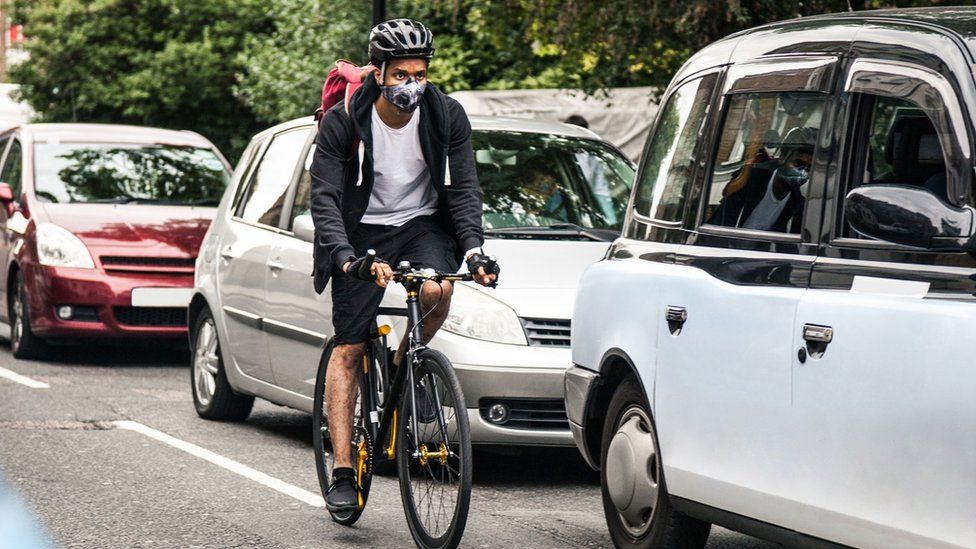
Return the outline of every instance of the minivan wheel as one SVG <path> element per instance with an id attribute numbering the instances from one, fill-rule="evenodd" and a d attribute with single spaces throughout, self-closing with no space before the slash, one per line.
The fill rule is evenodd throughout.
<path id="1" fill-rule="evenodd" d="M 666 488 L 656 432 L 644 397 L 636 381 L 629 377 L 618 386 L 611 400 L 604 427 L 601 448 L 601 483 L 604 511 L 611 537 L 616 547 L 632 549 L 658 548 L 702 548 L 706 545 L 711 525 L 673 510 Z"/>
<path id="2" fill-rule="evenodd" d="M 10 339 L 12 355 L 19 359 L 38 359 L 43 358 L 47 350 L 45 342 L 32 332 L 28 296 L 22 273 L 18 272 L 16 276 L 13 290 L 10 295 L 8 316 L 11 328 Z"/>
<path id="3" fill-rule="evenodd" d="M 198 415 L 206 420 L 242 421 L 247 418 L 253 406 L 254 396 L 235 394 L 227 379 L 218 337 L 212 313 L 205 307 L 199 315 L 195 323 L 191 340 L 193 344 L 191 359 L 191 385 L 194 403 Z"/>

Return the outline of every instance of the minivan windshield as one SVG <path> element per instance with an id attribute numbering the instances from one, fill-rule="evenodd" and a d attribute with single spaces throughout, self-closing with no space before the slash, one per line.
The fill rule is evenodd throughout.
<path id="1" fill-rule="evenodd" d="M 205 148 L 157 144 L 136 144 L 52 142 L 39 142 L 34 144 L 35 194 L 41 201 L 57 203 L 121 203 L 216 206 L 230 179 L 228 170 L 213 150 Z"/>
<path id="2" fill-rule="evenodd" d="M 490 234 L 524 229 L 538 235 L 540 228 L 585 230 L 590 229 L 620 230 L 634 175 L 634 169 L 623 155 L 600 141 L 547 134 L 491 131 L 477 131 L 471 135 L 478 175 L 484 194 L 484 228 Z"/>

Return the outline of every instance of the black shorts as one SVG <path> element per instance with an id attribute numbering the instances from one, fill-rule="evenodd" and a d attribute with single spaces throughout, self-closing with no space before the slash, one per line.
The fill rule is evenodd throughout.
<path id="1" fill-rule="evenodd" d="M 401 261 L 409 261 L 415 268 L 429 268 L 445 272 L 458 272 L 459 266 L 456 258 L 455 239 L 448 235 L 431 216 L 422 216 L 412 219 L 400 227 L 362 224 L 349 236 L 350 243 L 359 257 L 363 256 L 369 248 L 375 250 L 378 258 L 383 259 L 395 267 Z M 332 318 L 335 336 L 335 344 L 348 344 L 365 342 L 368 338 L 385 291 L 373 282 L 360 281 L 341 271 L 341 266 L 337 266 L 331 278 L 333 314 Z"/>

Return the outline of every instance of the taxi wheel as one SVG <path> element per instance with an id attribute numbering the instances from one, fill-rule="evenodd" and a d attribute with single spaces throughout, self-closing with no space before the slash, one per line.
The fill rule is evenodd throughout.
<path id="1" fill-rule="evenodd" d="M 618 386 L 611 400 L 604 428 L 601 449 L 601 487 L 604 510 L 611 537 L 616 547 L 632 549 L 657 548 L 704 548 L 711 525 L 679 513 L 672 508 L 666 487 L 655 428 L 642 392 L 636 379 L 627 378 Z"/>
<path id="2" fill-rule="evenodd" d="M 244 421 L 250 413 L 254 402 L 254 397 L 235 393 L 228 382 L 214 320 L 210 309 L 204 308 L 194 324 L 192 339 L 193 345 L 191 357 L 191 384 L 194 403 L 198 415 L 204 419 L 230 421 Z"/>
<path id="3" fill-rule="evenodd" d="M 22 273 L 18 272 L 15 279 L 15 283 L 8 300 L 10 304 L 8 314 L 11 330 L 10 335 L 11 351 L 15 358 L 22 359 L 40 359 L 45 356 L 47 349 L 45 342 L 32 332 L 27 290 L 23 278 Z"/>

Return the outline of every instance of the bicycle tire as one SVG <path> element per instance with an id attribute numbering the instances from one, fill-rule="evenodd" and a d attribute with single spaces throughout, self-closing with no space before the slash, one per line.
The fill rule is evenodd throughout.
<path id="1" fill-rule="evenodd" d="M 419 353 L 415 374 L 418 386 L 424 378 L 423 389 L 416 390 L 424 398 L 431 398 L 436 393 L 446 423 L 452 456 L 448 455 L 442 462 L 439 458 L 427 458 L 426 463 L 415 457 L 411 433 L 411 391 L 405 391 L 399 407 L 397 433 L 397 461 L 402 502 L 410 531 L 417 546 L 426 549 L 452 549 L 458 546 L 463 535 L 469 509 L 472 485 L 472 461 L 469 423 L 461 386 L 447 357 L 435 350 L 425 349 Z M 437 405 L 424 412 L 418 410 L 418 434 L 422 445 L 435 444 L 440 435 L 440 422 L 436 417 Z M 430 494 L 436 486 L 441 486 L 437 500 L 442 504 L 434 518 L 435 531 L 431 532 Z M 454 511 L 446 514 L 443 504 L 445 496 L 451 496 L 453 491 Z M 418 492 L 422 497 L 414 498 L 414 481 L 416 477 L 426 489 Z M 441 531 L 439 527 L 441 517 L 451 520 Z M 428 507 L 422 509 L 425 498 Z"/>
<path id="2" fill-rule="evenodd" d="M 324 500 L 331 482 L 333 459 L 331 441 L 327 435 L 327 415 L 325 411 L 325 378 L 332 349 L 331 343 L 324 352 L 317 373 L 313 399 L 313 444 L 315 452 L 315 464 L 321 492 Z M 364 418 L 368 415 L 360 408 L 355 418 L 353 427 L 354 437 L 357 433 L 361 444 L 364 444 L 367 454 L 366 467 L 359 489 L 363 504 L 356 510 L 338 513 L 329 511 L 332 520 L 340 525 L 350 526 L 356 523 L 364 512 L 370 491 L 373 469 L 372 438 L 364 423 Z M 365 376 L 360 376 L 359 392 L 365 389 Z M 357 407 L 363 400 L 357 396 Z"/>

